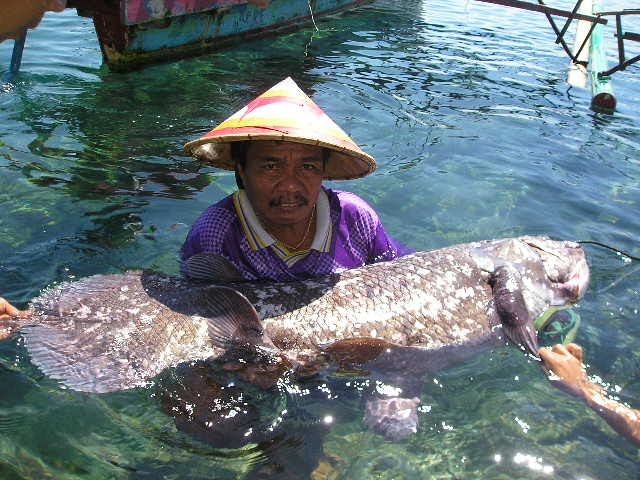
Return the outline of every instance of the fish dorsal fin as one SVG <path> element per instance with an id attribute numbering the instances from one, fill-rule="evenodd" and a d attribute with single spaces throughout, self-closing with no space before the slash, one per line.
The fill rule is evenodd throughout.
<path id="1" fill-rule="evenodd" d="M 275 347 L 265 332 L 261 321 L 254 307 L 243 294 L 231 288 L 219 286 L 213 286 L 204 290 L 202 299 L 205 303 L 208 322 L 208 333 L 213 345 L 226 349 L 244 346 L 253 346 L 271 349 Z"/>
<path id="2" fill-rule="evenodd" d="M 228 260 L 221 255 L 208 253 L 199 253 L 188 258 L 182 265 L 182 271 L 188 277 L 195 280 L 210 281 L 214 281 L 217 283 L 227 283 L 245 280 L 235 266 Z"/>

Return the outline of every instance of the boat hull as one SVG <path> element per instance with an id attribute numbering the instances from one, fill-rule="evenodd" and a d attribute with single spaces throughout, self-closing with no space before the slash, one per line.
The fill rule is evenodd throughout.
<path id="1" fill-rule="evenodd" d="M 261 6 L 241 0 L 199 0 L 199 9 L 187 8 L 194 0 L 125 0 L 115 1 L 101 0 L 76 0 L 70 2 L 70 6 L 76 7 L 79 14 L 92 17 L 100 44 L 104 60 L 111 70 L 126 71 L 151 63 L 197 55 L 223 48 L 247 39 L 293 29 L 311 24 L 320 17 L 357 6 L 370 0 L 272 0 Z M 131 8 L 134 1 L 143 7 L 136 9 Z M 180 8 L 176 8 L 176 4 L 182 4 Z"/>

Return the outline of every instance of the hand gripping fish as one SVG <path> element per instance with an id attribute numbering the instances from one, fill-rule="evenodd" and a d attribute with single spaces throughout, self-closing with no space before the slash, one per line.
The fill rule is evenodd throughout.
<path id="1" fill-rule="evenodd" d="M 233 282 L 224 286 L 198 283 L 152 273 L 133 272 L 109 275 L 98 275 L 48 288 L 30 303 L 31 317 L 11 320 L 13 329 L 20 328 L 32 361 L 47 375 L 74 389 L 91 392 L 107 392 L 144 385 L 165 368 L 184 362 L 222 356 L 233 350 L 252 348 L 289 361 L 302 376 L 327 365 L 362 366 L 404 386 L 401 398 L 376 398 L 367 405 L 366 423 L 392 438 L 403 438 L 415 430 L 418 387 L 409 385 L 426 374 L 454 365 L 491 346 L 509 341 L 536 356 L 538 348 L 532 321 L 551 306 L 563 306 L 577 302 L 588 286 L 589 270 L 583 249 L 576 243 L 530 236 L 470 243 L 410 255 L 324 277 L 287 283 Z M 253 370 L 253 380 L 260 381 L 260 370 Z M 410 413 L 408 422 L 396 421 Z"/>

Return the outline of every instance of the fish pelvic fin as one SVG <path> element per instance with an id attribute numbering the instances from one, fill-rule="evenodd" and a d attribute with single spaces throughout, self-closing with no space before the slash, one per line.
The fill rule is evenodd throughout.
<path id="1" fill-rule="evenodd" d="M 213 286 L 203 292 L 208 322 L 208 335 L 213 345 L 226 350 L 250 349 L 276 350 L 276 348 L 264 330 L 262 323 L 255 308 L 243 294 L 229 287 Z"/>
<path id="2" fill-rule="evenodd" d="M 213 345 L 224 349 L 225 353 L 217 359 L 221 363 L 224 370 L 235 372 L 242 379 L 263 389 L 272 388 L 285 373 L 294 367 L 291 361 L 278 350 L 264 330 L 262 323 L 254 307 L 243 294 L 229 287 L 215 286 L 207 289 L 205 295 L 206 311 L 208 315 L 208 335 Z"/>
<path id="3" fill-rule="evenodd" d="M 507 265 L 503 265 L 496 268 L 492 274 L 490 279 L 495 307 L 505 333 L 508 338 L 529 353 L 537 357 L 539 348 L 536 333 L 531 316 L 527 308 L 522 292 L 520 275 L 515 268 L 511 268 Z"/>

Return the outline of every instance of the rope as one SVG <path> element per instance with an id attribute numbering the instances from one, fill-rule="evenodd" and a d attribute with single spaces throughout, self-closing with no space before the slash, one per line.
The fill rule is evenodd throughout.
<path id="1" fill-rule="evenodd" d="M 635 256 L 629 253 L 610 246 L 600 242 L 594 241 L 588 241 L 579 241 L 576 243 L 583 244 L 589 244 L 598 246 L 615 252 L 620 255 L 622 255 L 632 260 L 636 261 L 640 261 L 640 257 Z"/>
<path id="2" fill-rule="evenodd" d="M 311 4 L 311 0 L 308 0 L 309 11 L 310 11 L 312 22 L 316 31 L 320 31 L 319 30 L 315 21 L 314 14 Z"/>

